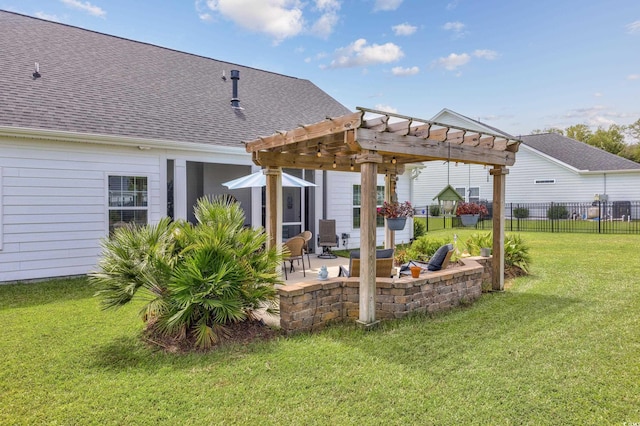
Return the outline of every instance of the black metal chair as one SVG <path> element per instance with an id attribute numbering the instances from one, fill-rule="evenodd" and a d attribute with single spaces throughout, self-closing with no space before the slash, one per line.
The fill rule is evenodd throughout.
<path id="1" fill-rule="evenodd" d="M 336 220 L 319 220 L 319 224 L 318 245 L 322 248 L 323 252 L 317 256 L 323 258 L 336 258 L 337 256 L 331 252 L 331 247 L 338 247 L 338 237 L 336 233 Z"/>

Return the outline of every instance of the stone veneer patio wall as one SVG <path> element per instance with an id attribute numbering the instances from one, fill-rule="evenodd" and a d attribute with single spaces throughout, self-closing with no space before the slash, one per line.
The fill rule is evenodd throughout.
<path id="1" fill-rule="evenodd" d="M 470 257 L 459 260 L 459 264 L 441 271 L 424 273 L 418 278 L 405 277 L 401 278 L 376 278 L 376 319 L 400 318 L 415 312 L 429 313 L 447 310 L 461 304 L 471 303 L 481 296 L 484 281 L 486 287 L 490 288 L 492 270 L 490 257 Z M 278 287 L 280 299 L 280 324 L 283 331 L 287 334 L 320 330 L 328 323 L 346 320 L 356 321 L 359 316 L 359 278 L 336 277 L 325 281 L 311 281 Z"/>

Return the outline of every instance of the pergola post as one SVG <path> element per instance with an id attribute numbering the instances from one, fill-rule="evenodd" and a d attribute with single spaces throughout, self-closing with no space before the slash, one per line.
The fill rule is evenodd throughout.
<path id="1" fill-rule="evenodd" d="M 361 164 L 361 185 L 360 236 L 360 272 L 359 295 L 359 318 L 358 323 L 368 328 L 373 326 L 377 323 L 375 315 L 376 273 L 376 221 L 377 175 L 378 163 L 382 163 L 382 157 L 373 151 L 364 151 L 355 160 Z"/>
<path id="2" fill-rule="evenodd" d="M 504 255 L 505 201 L 506 176 L 509 172 L 508 168 L 501 166 L 495 166 L 489 171 L 493 178 L 493 245 L 492 254 L 493 258 L 492 265 L 492 290 L 497 291 L 504 291 Z"/>
<path id="3" fill-rule="evenodd" d="M 387 173 L 385 176 L 385 185 L 384 200 L 389 203 L 397 200 L 396 187 L 396 177 L 395 173 Z M 385 249 L 392 248 L 395 246 L 395 231 L 391 230 L 386 224 L 386 218 L 385 220 L 385 236 L 384 245 Z"/>
<path id="4" fill-rule="evenodd" d="M 278 167 L 268 167 L 263 171 L 266 176 L 266 229 L 268 237 L 267 244 L 268 248 L 276 247 L 282 240 L 282 170 Z"/>

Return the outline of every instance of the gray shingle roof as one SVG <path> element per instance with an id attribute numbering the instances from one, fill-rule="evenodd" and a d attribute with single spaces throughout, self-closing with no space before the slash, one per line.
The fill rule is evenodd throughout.
<path id="1" fill-rule="evenodd" d="M 579 141 L 564 136 L 556 133 L 546 133 L 523 136 L 520 138 L 525 145 L 550 156 L 579 170 L 590 171 L 638 170 L 640 170 L 640 164 L 613 154 Z"/>
<path id="2" fill-rule="evenodd" d="M 221 61 L 0 10 L 0 126 L 22 127 L 233 146 L 242 146 L 241 142 L 295 127 L 320 121 L 327 117 L 344 115 L 350 111 L 309 81 Z M 230 74 L 232 68 L 240 71 L 239 94 L 242 111 L 231 109 L 232 85 Z M 41 78 L 32 78 L 35 62 L 39 62 Z M 223 81 L 223 70 L 228 78 Z"/>

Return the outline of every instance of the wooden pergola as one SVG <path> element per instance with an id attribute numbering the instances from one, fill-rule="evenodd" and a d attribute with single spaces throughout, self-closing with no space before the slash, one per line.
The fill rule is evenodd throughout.
<path id="1" fill-rule="evenodd" d="M 287 130 L 246 142 L 246 151 L 251 153 L 254 163 L 263 167 L 267 176 L 266 225 L 271 247 L 280 242 L 282 233 L 282 198 L 281 167 L 319 170 L 356 172 L 361 174 L 361 216 L 360 220 L 361 244 L 359 322 L 367 327 L 376 323 L 375 312 L 376 268 L 376 196 L 377 174 L 385 174 L 385 200 L 390 201 L 396 200 L 396 176 L 404 173 L 406 164 L 433 161 L 447 161 L 488 165 L 492 167 L 490 173 L 493 178 L 493 289 L 499 291 L 504 289 L 504 211 L 505 181 L 509 166 L 514 164 L 520 141 L 504 134 L 478 131 L 456 126 L 380 111 L 358 107 L 356 112 Z M 394 247 L 394 232 L 387 230 L 385 234 L 385 247 Z"/>

